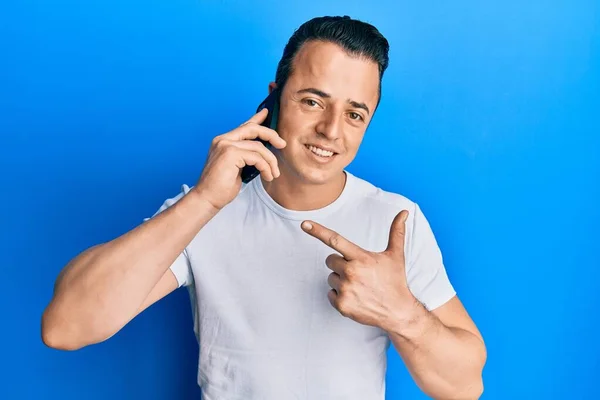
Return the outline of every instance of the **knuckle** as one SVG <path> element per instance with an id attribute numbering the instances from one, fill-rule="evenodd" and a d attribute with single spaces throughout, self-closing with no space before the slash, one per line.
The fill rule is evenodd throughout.
<path id="1" fill-rule="evenodd" d="M 352 261 L 347 264 L 345 269 L 344 272 L 345 275 L 349 281 L 354 281 L 358 279 L 359 279 L 360 275 L 364 273 L 365 270 L 362 265 L 359 261 Z M 372 264 L 368 264 L 366 265 L 370 265 Z"/>
<path id="2" fill-rule="evenodd" d="M 268 157 L 270 156 L 269 152 L 270 153 L 267 148 L 262 142 L 258 141 L 253 141 L 254 150 L 263 155 Z"/>
<path id="3" fill-rule="evenodd" d="M 344 316 L 348 317 L 350 314 L 350 310 L 347 302 L 344 297 L 338 296 L 337 304 L 337 308 L 340 313 Z"/>
<path id="4" fill-rule="evenodd" d="M 325 260 L 326 265 L 331 266 L 335 258 L 335 254 L 331 254 L 327 256 Z"/>
<path id="5" fill-rule="evenodd" d="M 351 264 L 348 264 L 344 271 L 344 275 L 349 279 L 354 279 L 357 275 L 357 270 L 356 266 L 355 266 Z"/>
<path id="6" fill-rule="evenodd" d="M 269 156 L 268 151 L 266 147 L 261 141 L 255 140 L 251 140 L 249 141 L 248 142 L 248 146 L 254 151 L 260 154 L 264 157 L 266 156 L 268 157 Z"/>
<path id="7" fill-rule="evenodd" d="M 327 281 L 330 286 L 333 286 L 334 280 L 333 273 L 328 275 Z"/>
<path id="8" fill-rule="evenodd" d="M 211 142 L 211 147 L 215 147 L 218 146 L 222 139 L 222 136 L 220 135 L 215 137 L 214 137 Z"/>
<path id="9" fill-rule="evenodd" d="M 231 149 L 230 142 L 225 139 L 219 139 L 214 145 L 215 149 L 222 151 L 226 150 Z"/>
<path id="10" fill-rule="evenodd" d="M 224 155 L 229 156 L 230 156 L 236 153 L 236 150 L 234 146 L 229 146 L 222 142 L 216 147 L 222 151 Z"/>
<path id="11" fill-rule="evenodd" d="M 263 159 L 260 159 L 257 163 L 257 168 L 262 171 L 260 172 L 266 173 L 270 173 L 270 167 L 268 163 Z"/>
<path id="12" fill-rule="evenodd" d="M 380 259 L 379 257 L 375 257 L 370 253 L 364 253 L 366 254 L 361 254 L 354 262 L 357 266 L 362 265 L 378 264 Z"/>
<path id="13" fill-rule="evenodd" d="M 334 248 L 338 246 L 340 241 L 340 237 L 339 234 L 335 233 L 331 235 L 330 235 L 328 239 L 328 243 Z"/>

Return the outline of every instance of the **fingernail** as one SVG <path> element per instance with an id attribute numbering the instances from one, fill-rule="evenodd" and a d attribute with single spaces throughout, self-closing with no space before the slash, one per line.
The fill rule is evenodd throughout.
<path id="1" fill-rule="evenodd" d="M 311 223 L 307 222 L 303 222 L 303 224 L 302 224 L 304 228 L 304 229 L 309 230 L 313 228 L 311 227 L 313 227 Z"/>

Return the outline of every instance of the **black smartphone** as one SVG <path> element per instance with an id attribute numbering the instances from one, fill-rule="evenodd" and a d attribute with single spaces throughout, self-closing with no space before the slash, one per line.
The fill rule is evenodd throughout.
<path id="1" fill-rule="evenodd" d="M 279 90 L 276 88 L 261 102 L 256 111 L 257 113 L 264 108 L 268 108 L 268 114 L 267 116 L 261 125 L 265 126 L 271 129 L 276 130 L 278 120 L 279 108 Z M 259 175 L 260 172 L 255 166 L 247 165 L 242 168 L 241 177 L 243 183 L 247 183 Z M 264 144 L 268 148 L 270 147 L 270 143 L 257 138 L 257 140 Z"/>

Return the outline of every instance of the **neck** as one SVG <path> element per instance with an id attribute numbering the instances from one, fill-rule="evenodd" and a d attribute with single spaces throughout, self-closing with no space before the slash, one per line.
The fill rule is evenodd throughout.
<path id="1" fill-rule="evenodd" d="M 334 178 L 323 184 L 313 184 L 301 181 L 297 178 L 293 178 L 286 174 L 282 172 L 280 177 L 270 182 L 261 180 L 265 190 L 273 200 L 286 209 L 297 211 L 308 211 L 322 208 L 334 202 L 341 195 L 346 183 L 346 174 L 342 172 Z M 263 179 L 259 175 L 258 179 Z"/>

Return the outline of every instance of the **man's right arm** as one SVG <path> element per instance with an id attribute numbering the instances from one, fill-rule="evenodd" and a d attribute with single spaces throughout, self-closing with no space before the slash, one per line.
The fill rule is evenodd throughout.
<path id="1" fill-rule="evenodd" d="M 88 249 L 73 259 L 61 272 L 55 284 L 54 295 L 42 318 L 42 338 L 45 344 L 56 349 L 73 350 L 108 339 L 143 310 L 177 288 L 177 281 L 169 268 L 204 225 L 219 211 L 196 191 L 190 191 L 173 205 L 138 227 L 111 241 Z"/>
<path id="2" fill-rule="evenodd" d="M 60 273 L 55 285 L 53 298 L 42 315 L 42 338 L 45 344 L 58 349 L 73 350 L 108 339 L 148 306 L 170 293 L 179 285 L 170 268 L 188 245 L 209 220 L 237 196 L 241 187 L 240 170 L 247 165 L 253 165 L 260 171 L 262 178 L 271 181 L 280 175 L 276 157 L 267 147 L 255 139 L 259 138 L 280 149 L 286 146 L 286 142 L 273 130 L 260 125 L 267 116 L 267 109 L 263 109 L 237 128 L 214 139 L 204 168 L 197 185 L 174 204 L 140 226 L 109 242 L 90 248 L 73 259 Z"/>

